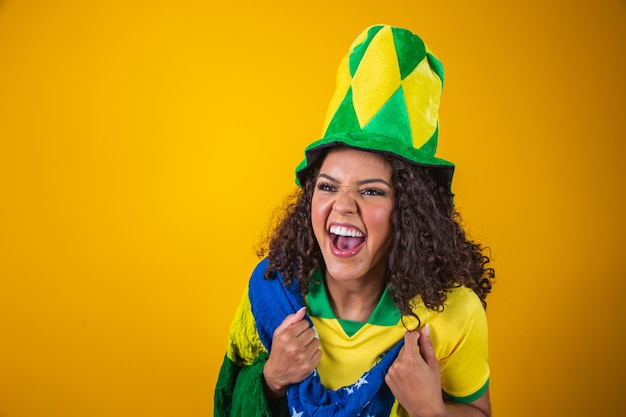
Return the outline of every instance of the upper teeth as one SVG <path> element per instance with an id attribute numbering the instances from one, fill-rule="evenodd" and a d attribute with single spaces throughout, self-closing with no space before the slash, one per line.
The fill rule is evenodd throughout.
<path id="1" fill-rule="evenodd" d="M 341 236 L 354 237 L 364 237 L 364 234 L 357 230 L 353 229 L 348 229 L 347 227 L 339 226 L 338 226 L 334 225 L 336 226 L 331 226 L 330 231 L 330 233 Z"/>

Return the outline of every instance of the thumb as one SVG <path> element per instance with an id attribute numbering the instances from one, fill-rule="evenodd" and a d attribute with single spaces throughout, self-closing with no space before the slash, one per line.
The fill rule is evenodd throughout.
<path id="1" fill-rule="evenodd" d="M 423 357 L 425 361 L 432 365 L 433 363 L 437 362 L 436 354 L 435 354 L 431 339 L 430 338 L 430 329 L 427 323 L 420 332 L 421 337 L 420 338 L 420 342 L 421 352 Z"/>
<path id="2" fill-rule="evenodd" d="M 404 338 L 405 341 L 404 348 L 408 354 L 413 355 L 419 354 L 418 346 L 418 342 L 420 338 L 420 331 L 406 331 Z"/>
<path id="3" fill-rule="evenodd" d="M 300 321 L 304 318 L 306 307 L 302 307 L 302 308 L 295 312 L 296 313 L 289 314 L 277 328 L 274 332 L 274 336 L 278 336 L 281 333 L 285 331 L 294 324 Z"/>

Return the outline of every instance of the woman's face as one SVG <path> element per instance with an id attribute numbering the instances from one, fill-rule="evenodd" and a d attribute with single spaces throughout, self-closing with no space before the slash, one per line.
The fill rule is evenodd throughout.
<path id="1" fill-rule="evenodd" d="M 330 149 L 322 164 L 317 178 L 312 200 L 311 215 L 314 233 L 321 250 L 326 267 L 326 274 L 332 279 L 345 282 L 359 280 L 366 282 L 377 281 L 383 278 L 386 266 L 386 252 L 392 232 L 391 216 L 394 205 L 394 191 L 392 185 L 392 168 L 384 157 L 378 154 L 344 147 Z"/>

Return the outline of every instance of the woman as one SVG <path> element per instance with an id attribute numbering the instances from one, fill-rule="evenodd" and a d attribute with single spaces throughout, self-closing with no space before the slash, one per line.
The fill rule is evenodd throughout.
<path id="1" fill-rule="evenodd" d="M 373 26 L 358 37 L 339 69 L 337 91 L 331 102 L 324 137 L 307 147 L 305 160 L 297 167 L 297 182 L 302 188 L 269 239 L 265 258 L 254 271 L 231 328 L 228 350 L 216 389 L 216 415 L 295 415 L 490 416 L 489 369 L 487 362 L 487 330 L 484 306 L 494 273 L 479 245 L 469 241 L 456 219 L 451 190 L 453 165 L 434 156 L 438 137 L 437 114 L 444 70 L 419 38 L 407 30 L 386 26 Z"/>

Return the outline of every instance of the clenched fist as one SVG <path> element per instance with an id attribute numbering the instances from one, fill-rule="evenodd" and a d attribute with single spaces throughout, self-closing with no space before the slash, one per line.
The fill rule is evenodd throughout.
<path id="1" fill-rule="evenodd" d="M 310 375 L 321 359 L 320 341 L 316 336 L 316 332 L 304 318 L 305 312 L 305 306 L 295 313 L 288 315 L 281 324 L 274 332 L 272 342 L 272 349 L 263 370 L 263 375 L 265 382 L 266 394 L 270 400 L 280 398 L 285 395 L 289 385 L 300 382 Z"/>

